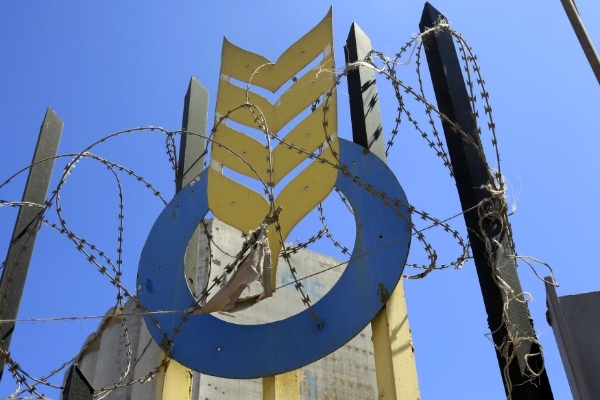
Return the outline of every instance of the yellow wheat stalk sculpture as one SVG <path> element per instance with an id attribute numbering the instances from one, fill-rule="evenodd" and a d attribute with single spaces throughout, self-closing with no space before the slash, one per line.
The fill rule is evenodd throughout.
<path id="1" fill-rule="evenodd" d="M 334 152 L 338 152 L 337 129 L 337 100 L 335 90 L 332 15 L 331 9 L 320 23 L 283 53 L 274 64 L 264 57 L 239 48 L 224 38 L 222 54 L 221 75 L 216 104 L 216 122 L 226 115 L 230 121 L 252 128 L 266 130 L 275 135 L 291 121 L 321 98 L 328 91 L 333 90 L 324 115 L 323 103 L 288 132 L 285 138 L 286 142 L 306 151 L 301 153 L 280 142 L 273 148 L 223 123 L 219 124 L 214 134 L 215 141 L 225 146 L 213 145 L 208 178 L 208 199 L 210 209 L 218 219 L 246 233 L 257 228 L 278 207 L 282 208 L 279 218 L 280 233 L 273 225 L 269 230 L 268 236 L 273 257 L 271 286 L 275 288 L 277 258 L 282 246 L 281 240 L 286 238 L 295 225 L 328 196 L 335 184 L 338 170 L 316 159 L 284 187 L 276 198 L 272 198 L 272 189 L 322 145 L 323 151 L 320 157 L 335 163 Z M 271 190 L 266 191 L 266 197 L 226 176 L 225 168 L 264 182 Z M 258 94 L 232 83 L 232 79 L 266 89 L 274 93 L 290 80 L 295 81 L 274 104 Z M 322 54 L 322 61 L 303 76 L 296 78 L 296 74 Z M 256 106 L 241 108 L 229 114 L 233 110 L 246 103 Z M 323 124 L 327 124 L 327 134 L 331 140 L 326 140 Z"/>

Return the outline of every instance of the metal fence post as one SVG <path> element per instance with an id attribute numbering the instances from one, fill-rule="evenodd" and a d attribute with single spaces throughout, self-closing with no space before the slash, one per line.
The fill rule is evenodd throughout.
<path id="1" fill-rule="evenodd" d="M 7 320 L 13 320 L 17 317 L 37 234 L 41 223 L 43 210 L 39 207 L 29 206 L 22 206 L 19 210 L 0 283 L 0 319 Z M 30 169 L 23 196 L 22 201 L 44 206 L 54 164 L 54 157 L 56 156 L 61 135 L 64 124 L 53 110 L 48 107 L 41 127 L 32 163 L 39 163 Z M 0 379 L 1 379 L 12 336 L 15 326 L 15 322 L 7 322 L 0 325 L 0 344 L 2 352 L 0 356 Z"/>
<path id="2" fill-rule="evenodd" d="M 393 399 L 412 400 L 420 397 L 412 337 L 409 327 L 403 283 L 401 279 L 385 306 L 371 322 L 379 399 Z M 368 149 L 386 163 L 385 148 L 375 76 L 375 72 L 368 68 L 360 68 L 351 72 L 347 76 L 353 137 L 353 141 Z M 345 48 L 346 62 L 350 63 L 364 59 L 372 49 L 370 40 L 355 22 L 351 28 Z"/>
<path id="3" fill-rule="evenodd" d="M 94 396 L 94 390 L 90 383 L 87 380 L 76 364 L 73 364 L 69 371 L 62 395 L 61 400 L 93 400 Z"/>
<path id="4" fill-rule="evenodd" d="M 600 83 L 600 59 L 592 42 L 585 28 L 581 19 L 574 0 L 560 0 L 580 44 L 598 82 Z"/>
<path id="5" fill-rule="evenodd" d="M 205 135 L 208 116 L 208 91 L 200 84 L 196 78 L 192 77 L 184 101 L 184 109 L 182 125 L 183 132 L 181 135 L 178 168 L 176 182 L 176 192 L 178 192 L 200 173 L 204 168 L 204 164 L 206 144 L 206 138 L 196 135 Z M 185 260 L 185 271 L 189 288 L 195 295 L 197 284 L 198 257 L 200 233 L 200 227 L 198 227 L 190 240 L 190 245 L 187 250 Z"/>
<path id="6" fill-rule="evenodd" d="M 488 318 L 488 323 L 496 349 L 496 353 L 506 392 L 513 399 L 553 399 L 546 371 L 540 371 L 544 361 L 537 342 L 528 340 L 520 341 L 516 349 L 516 357 L 509 364 L 498 349 L 503 347 L 509 331 L 516 337 L 536 339 L 527 303 L 513 299 L 505 311 L 506 294 L 494 281 L 494 272 L 511 287 L 518 296 L 522 291 L 514 259 L 502 249 L 510 249 L 506 230 L 503 224 L 496 220 L 486 219 L 480 221 L 477 206 L 483 201 L 494 201 L 492 194 L 484 187 L 491 179 L 486 162 L 482 155 L 446 121 L 442 123 L 467 228 L 479 281 Z M 477 146 L 481 146 L 473 113 L 452 36 L 448 31 L 438 30 L 423 38 L 427 60 L 439 110 L 460 127 Z M 427 2 L 419 26 L 422 33 L 445 17 Z M 491 255 L 487 250 L 483 236 L 499 238 L 500 246 L 492 244 Z M 531 378 L 530 369 L 540 374 L 538 378 Z M 510 322 L 510 326 L 505 325 L 506 317 Z"/>
<path id="7" fill-rule="evenodd" d="M 205 135 L 208 115 L 208 91 L 192 76 L 184 101 L 184 109 L 180 145 L 179 162 L 176 180 L 176 192 L 178 192 L 200 173 L 204 168 L 204 152 L 206 145 L 206 139 L 202 137 L 185 133 L 185 131 L 200 135 Z M 200 379 L 200 374 L 194 373 L 171 358 L 157 377 L 156 400 L 180 400 L 191 399 L 192 393 L 193 378 Z M 188 287 L 174 289 L 175 294 L 188 289 L 195 293 L 197 284 L 198 257 L 200 232 L 201 227 L 197 227 L 189 242 L 185 258 L 185 271 Z M 159 362 L 164 361 L 165 354 L 161 349 Z"/>

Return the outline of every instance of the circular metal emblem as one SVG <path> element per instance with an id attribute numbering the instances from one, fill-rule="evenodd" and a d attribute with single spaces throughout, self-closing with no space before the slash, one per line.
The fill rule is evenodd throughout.
<path id="1" fill-rule="evenodd" d="M 159 345 L 164 346 L 162 331 L 169 339 L 173 337 L 171 357 L 178 362 L 201 373 L 228 378 L 255 378 L 283 373 L 309 364 L 336 350 L 357 335 L 382 308 L 399 281 L 408 255 L 411 233 L 407 199 L 395 176 L 385 163 L 358 145 L 340 138 L 340 162 L 348 167 L 349 176 L 338 170 L 336 186 L 348 199 L 353 209 L 356 223 L 356 236 L 352 257 L 340 278 L 327 294 L 312 306 L 322 323 L 321 329 L 307 310 L 283 320 L 259 325 L 238 325 L 221 320 L 209 314 L 187 316 L 183 311 L 163 314 L 144 315 L 149 330 Z M 138 270 L 137 293 L 140 302 L 148 311 L 185 310 L 197 304 L 185 281 L 184 260 L 187 245 L 196 227 L 209 210 L 207 196 L 207 170 L 201 173 L 196 181 L 182 189 L 164 209 L 154 224 L 143 250 Z M 360 177 L 361 182 L 380 192 L 385 192 L 388 198 L 400 200 L 403 211 L 386 203 L 379 197 L 354 182 L 352 176 Z"/>

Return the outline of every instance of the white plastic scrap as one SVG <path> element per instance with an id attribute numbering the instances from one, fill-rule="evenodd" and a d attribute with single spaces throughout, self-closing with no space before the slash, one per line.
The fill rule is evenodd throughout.
<path id="1" fill-rule="evenodd" d="M 242 260 L 231 277 L 211 299 L 199 310 L 195 310 L 192 314 L 203 314 L 221 311 L 233 312 L 242 310 L 251 306 L 264 299 L 272 296 L 271 283 L 271 253 L 267 236 L 267 224 L 262 224 L 259 228 L 251 233 L 248 240 L 253 242 L 249 243 L 251 247 L 250 251 Z M 242 292 L 254 282 L 260 283 L 263 289 L 262 293 L 249 296 L 240 299 Z"/>

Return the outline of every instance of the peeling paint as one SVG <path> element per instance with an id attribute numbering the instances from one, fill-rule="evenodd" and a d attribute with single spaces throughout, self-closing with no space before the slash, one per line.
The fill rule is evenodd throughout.
<path id="1" fill-rule="evenodd" d="M 379 283 L 378 287 L 378 291 L 377 294 L 380 299 L 381 303 L 385 304 L 389 298 L 390 297 L 390 293 L 389 292 L 383 283 Z"/>
<path id="2" fill-rule="evenodd" d="M 153 283 L 151 279 L 147 279 L 146 285 L 146 289 L 148 293 L 153 294 L 155 290 L 154 291 L 153 284 Z"/>

